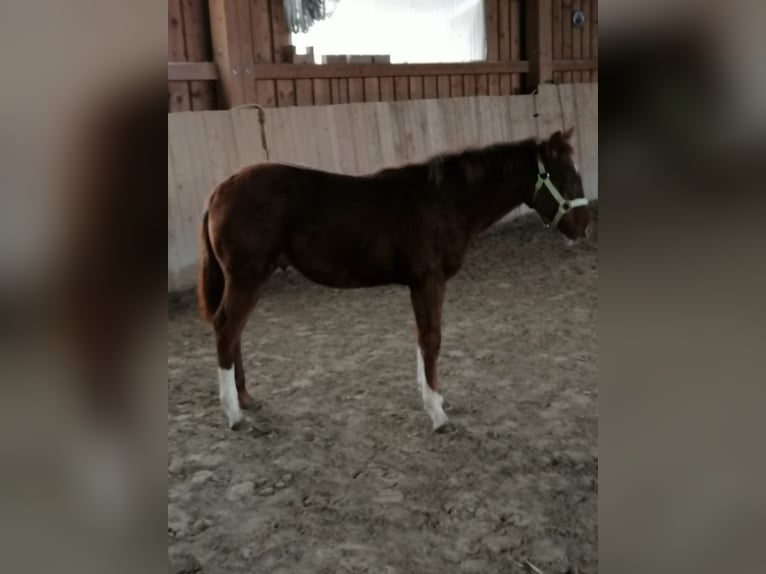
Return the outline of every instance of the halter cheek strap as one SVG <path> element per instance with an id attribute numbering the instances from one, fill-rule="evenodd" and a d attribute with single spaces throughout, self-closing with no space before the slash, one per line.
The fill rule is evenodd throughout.
<path id="1" fill-rule="evenodd" d="M 587 199 L 583 198 L 567 199 L 562 196 L 553 183 L 539 156 L 537 158 L 538 173 L 533 200 L 533 205 L 538 192 L 542 187 L 546 187 L 558 205 L 558 209 L 550 224 L 554 228 L 556 228 L 562 217 L 567 213 L 575 208 L 588 205 Z"/>

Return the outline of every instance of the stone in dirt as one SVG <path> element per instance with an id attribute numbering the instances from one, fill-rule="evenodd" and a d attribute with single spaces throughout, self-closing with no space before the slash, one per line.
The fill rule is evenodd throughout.
<path id="1" fill-rule="evenodd" d="M 252 481 L 246 481 L 230 487 L 226 495 L 227 500 L 232 501 L 239 500 L 253 493 L 255 486 Z"/>

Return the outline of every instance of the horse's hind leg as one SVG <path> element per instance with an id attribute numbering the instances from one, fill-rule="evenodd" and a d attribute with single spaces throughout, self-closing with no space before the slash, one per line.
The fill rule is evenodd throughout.
<path id="1" fill-rule="evenodd" d="M 415 315 L 418 332 L 418 352 L 417 359 L 418 371 L 417 375 L 425 409 L 432 421 L 434 431 L 438 430 L 449 421 L 443 409 L 443 397 L 439 394 L 437 370 L 437 361 L 441 343 L 441 319 L 445 288 L 445 281 L 440 278 L 428 279 L 420 284 L 410 287 L 412 304 Z"/>
<path id="2" fill-rule="evenodd" d="M 240 337 L 265 281 L 254 283 L 240 283 L 227 275 L 223 298 L 214 318 L 218 362 L 219 398 L 231 429 L 238 428 L 241 420 L 239 390 L 235 373 L 235 365 L 239 364 L 241 387 L 244 392 L 244 372 L 241 356 Z"/>

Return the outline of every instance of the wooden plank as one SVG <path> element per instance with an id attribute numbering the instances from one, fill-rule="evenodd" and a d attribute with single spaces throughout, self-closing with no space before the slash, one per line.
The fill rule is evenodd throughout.
<path id="1" fill-rule="evenodd" d="M 510 31 L 510 4 L 509 0 L 499 0 L 498 9 L 498 38 L 499 60 L 508 61 L 512 58 L 510 50 L 511 46 Z"/>
<path id="2" fill-rule="evenodd" d="M 464 96 L 468 97 L 475 96 L 477 92 L 476 79 L 476 75 L 464 75 L 463 80 Z"/>
<path id="3" fill-rule="evenodd" d="M 580 60 L 582 57 L 582 43 L 583 31 L 582 27 L 578 28 L 574 27 L 571 22 L 572 14 L 578 10 L 582 10 L 583 6 L 582 0 L 572 0 L 571 12 L 569 14 L 569 26 L 571 30 L 572 52 L 571 58 L 575 60 Z M 572 82 L 577 83 L 582 82 L 582 73 L 578 71 L 572 72 Z"/>
<path id="4" fill-rule="evenodd" d="M 380 93 L 379 78 L 364 78 L 364 101 L 369 102 L 375 102 L 380 100 Z"/>
<path id="5" fill-rule="evenodd" d="M 550 83 L 553 79 L 552 61 L 553 57 L 551 52 L 552 42 L 557 36 L 552 34 L 550 13 L 552 13 L 552 0 L 539 0 L 526 6 L 527 57 L 529 61 L 529 73 L 527 77 L 527 90 L 533 90 L 540 84 Z M 560 2 L 553 2 L 556 6 L 560 7 Z"/>
<path id="6" fill-rule="evenodd" d="M 365 102 L 365 97 L 364 80 L 361 78 L 350 77 L 348 81 L 349 101 L 353 103 L 356 102 Z M 354 64 L 372 64 L 372 56 L 351 55 L 349 58 L 349 63 Z"/>
<path id="7" fill-rule="evenodd" d="M 581 40 L 581 57 L 585 60 L 589 60 L 591 56 L 590 44 L 591 40 L 591 8 L 592 4 L 591 0 L 582 0 L 582 8 L 585 19 L 582 29 Z M 581 82 L 591 82 L 591 75 L 590 71 L 581 72 Z"/>
<path id="8" fill-rule="evenodd" d="M 412 64 L 377 64 L 373 63 L 361 64 L 324 64 L 320 65 L 308 64 L 256 64 L 254 68 L 255 75 L 260 79 L 284 79 L 345 78 L 416 76 L 466 74 L 489 73 L 515 73 L 524 74 L 530 71 L 529 61 L 505 61 L 500 62 L 440 63 Z"/>
<path id="9" fill-rule="evenodd" d="M 337 79 L 331 79 L 330 82 L 331 96 L 331 100 L 333 104 L 340 102 L 340 80 L 336 78 Z"/>
<path id="10" fill-rule="evenodd" d="M 510 53 L 510 60 L 517 61 L 521 60 L 521 39 L 523 31 L 523 27 L 521 5 L 521 0 L 510 0 L 510 38 L 511 42 Z M 516 94 L 521 93 L 521 76 L 518 74 L 511 74 L 511 93 Z"/>
<path id="11" fill-rule="evenodd" d="M 401 76 L 403 77 L 397 77 L 394 79 L 395 95 L 395 100 L 400 101 L 409 100 L 409 82 L 407 77 Z"/>
<path id="12" fill-rule="evenodd" d="M 217 65 L 213 62 L 168 62 L 168 81 L 213 81 L 219 79 L 219 74 L 217 69 Z"/>
<path id="13" fill-rule="evenodd" d="M 277 107 L 283 107 L 292 106 L 296 105 L 295 82 L 292 80 L 279 80 L 276 82 L 277 98 Z"/>
<path id="14" fill-rule="evenodd" d="M 498 0 L 484 0 L 485 22 L 487 49 L 487 61 L 495 61 L 499 59 L 498 26 Z"/>
<path id="15" fill-rule="evenodd" d="M 221 104 L 225 107 L 233 107 L 244 103 L 244 90 L 242 79 L 240 56 L 240 45 L 238 33 L 238 14 L 235 0 L 209 0 L 209 7 L 213 53 L 220 77 L 220 93 L 222 97 Z"/>
<path id="16" fill-rule="evenodd" d="M 181 5 L 181 0 L 169 0 L 168 5 L 168 60 L 183 61 L 187 60 L 187 56 L 185 47 L 183 15 Z M 191 110 L 191 100 L 188 82 L 172 82 L 168 84 L 168 112 L 174 112 Z"/>
<path id="17" fill-rule="evenodd" d="M 331 96 L 330 80 L 326 79 L 313 79 L 314 105 L 327 105 L 332 103 Z"/>
<path id="18" fill-rule="evenodd" d="M 349 103 L 349 86 L 347 78 L 340 78 L 339 83 L 339 96 L 338 103 Z"/>
<path id="19" fill-rule="evenodd" d="M 276 107 L 277 103 L 275 80 L 256 80 L 256 103 L 265 107 Z"/>
<path id="20" fill-rule="evenodd" d="M 463 75 L 450 75 L 450 97 L 462 97 L 464 89 L 463 84 Z"/>
<path id="21" fill-rule="evenodd" d="M 423 99 L 423 78 L 418 76 L 414 76 L 409 78 L 409 82 L 410 100 L 416 100 Z"/>
<path id="22" fill-rule="evenodd" d="M 383 77 L 379 79 L 380 96 L 380 100 L 385 102 L 388 101 L 395 101 L 394 79 L 390 77 Z"/>
<path id="23" fill-rule="evenodd" d="M 312 80 L 305 79 L 301 79 L 295 81 L 296 99 L 296 104 L 299 106 L 310 106 L 314 104 Z"/>
<path id="24" fill-rule="evenodd" d="M 283 0 L 270 0 L 271 27 L 272 41 L 272 62 L 282 62 L 284 48 L 290 45 L 290 32 L 287 26 L 284 10 Z M 262 77 L 259 73 L 255 75 Z M 309 63 L 305 65 L 311 66 Z"/>
<path id="25" fill-rule="evenodd" d="M 488 79 L 488 75 L 484 74 L 476 75 L 476 95 L 482 96 L 489 95 Z"/>
<path id="26" fill-rule="evenodd" d="M 253 55 L 255 63 L 269 63 L 273 62 L 272 42 L 271 31 L 271 21 L 269 0 L 251 0 L 251 8 L 250 12 L 251 18 L 252 40 L 252 45 Z"/>
<path id="27" fill-rule="evenodd" d="M 240 45 L 240 62 L 241 68 L 240 73 L 242 77 L 244 103 L 256 103 L 256 85 L 253 73 L 254 58 L 253 57 L 253 41 L 251 25 L 250 0 L 237 0 L 237 16 L 238 34 Z"/>
<path id="28" fill-rule="evenodd" d="M 434 99 L 438 97 L 437 80 L 437 76 L 425 76 L 423 79 L 423 97 L 426 99 Z"/>
<path id="29" fill-rule="evenodd" d="M 209 28 L 205 0 L 184 0 L 182 4 L 184 25 L 184 32 L 187 57 L 190 62 L 205 62 L 212 59 L 210 48 Z M 189 85 L 192 110 L 198 111 L 216 108 L 216 86 L 210 82 L 198 81 L 192 81 Z"/>
<path id="30" fill-rule="evenodd" d="M 597 60 L 592 58 L 586 59 L 553 60 L 552 65 L 553 69 L 562 73 L 566 72 L 570 73 L 586 71 L 592 70 L 597 68 L 598 64 Z"/>
<path id="31" fill-rule="evenodd" d="M 560 60 L 564 57 L 562 53 L 562 9 L 563 9 L 561 0 L 552 1 L 551 8 L 552 36 L 552 58 Z M 554 74 L 553 78 L 555 82 L 559 83 L 563 81 L 562 74 L 558 72 Z"/>
<path id="32" fill-rule="evenodd" d="M 511 95 L 511 74 L 500 74 L 500 95 Z"/>
<path id="33" fill-rule="evenodd" d="M 590 37 L 590 55 L 598 64 L 598 0 L 591 0 L 591 11 L 590 22 L 591 26 Z M 590 82 L 598 82 L 598 66 L 591 74 Z"/>
<path id="34" fill-rule="evenodd" d="M 571 20 L 571 16 L 573 5 L 572 0 L 562 0 L 562 59 L 573 59 L 573 26 Z M 562 77 L 563 82 L 568 83 L 572 82 L 572 72 L 563 72 Z"/>
<path id="35" fill-rule="evenodd" d="M 488 87 L 489 95 L 500 95 L 500 76 L 497 74 L 488 74 Z"/>
<path id="36" fill-rule="evenodd" d="M 437 90 L 439 98 L 450 98 L 450 80 L 449 76 L 440 75 L 437 79 Z"/>

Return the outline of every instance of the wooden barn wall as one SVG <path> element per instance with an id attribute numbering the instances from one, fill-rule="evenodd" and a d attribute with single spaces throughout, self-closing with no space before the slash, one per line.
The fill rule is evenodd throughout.
<path id="1" fill-rule="evenodd" d="M 208 11 L 207 0 L 168 0 L 168 61 L 177 62 L 203 62 L 212 60 L 212 49 L 210 33 L 210 21 Z M 168 111 L 208 110 L 216 108 L 216 84 L 208 81 L 185 81 L 183 82 L 168 82 Z"/>
<path id="2" fill-rule="evenodd" d="M 552 0 L 551 5 L 551 12 L 553 51 L 553 60 L 586 60 L 598 57 L 598 0 Z M 554 71 L 553 78 L 554 83 L 598 82 L 598 70 L 594 69 L 589 71 Z M 572 13 L 578 10 L 582 11 L 585 16 L 584 26 L 578 28 L 572 25 Z"/>
<path id="3" fill-rule="evenodd" d="M 271 160 L 291 162 L 349 174 L 367 173 L 384 167 L 424 159 L 442 152 L 535 136 L 545 137 L 557 129 L 575 126 L 575 146 L 587 197 L 595 200 L 598 194 L 598 93 L 596 84 L 569 84 L 542 87 L 537 95 L 494 96 L 397 102 L 357 103 L 329 106 L 266 109 L 265 125 Z M 168 114 L 168 290 L 188 289 L 194 285 L 199 247 L 199 227 L 205 200 L 215 186 L 241 167 L 265 160 L 257 109 L 240 109 L 228 111 L 191 112 Z"/>

